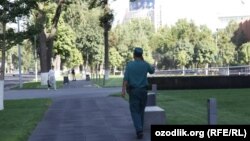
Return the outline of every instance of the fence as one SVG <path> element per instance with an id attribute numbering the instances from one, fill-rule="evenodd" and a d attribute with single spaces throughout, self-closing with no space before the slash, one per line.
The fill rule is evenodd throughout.
<path id="1" fill-rule="evenodd" d="M 149 76 L 185 76 L 220 76 L 237 75 L 250 75 L 250 65 L 245 65 L 243 66 L 236 66 L 220 67 L 202 68 L 184 69 L 166 70 L 156 70 L 156 72 L 152 75 Z"/>
<path id="2" fill-rule="evenodd" d="M 244 65 L 240 66 L 235 66 L 219 67 L 201 68 L 183 69 L 162 70 L 156 70 L 154 74 L 149 75 L 150 77 L 159 76 L 230 76 L 234 75 L 238 76 L 250 75 L 250 65 Z M 99 80 L 103 78 L 103 74 L 101 74 L 91 73 L 91 78 L 97 80 Z M 123 77 L 123 71 L 116 71 L 113 76 L 122 77 Z"/>

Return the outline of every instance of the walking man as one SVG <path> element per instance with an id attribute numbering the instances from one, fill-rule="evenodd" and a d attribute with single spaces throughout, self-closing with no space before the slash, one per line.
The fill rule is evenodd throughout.
<path id="1" fill-rule="evenodd" d="M 74 68 L 73 67 L 71 71 L 72 77 L 72 81 L 76 81 L 75 72 Z"/>
<path id="2" fill-rule="evenodd" d="M 154 71 L 154 67 L 150 66 L 147 62 L 144 61 L 143 56 L 143 52 L 142 48 L 135 48 L 134 51 L 134 61 L 129 62 L 126 67 L 124 78 L 123 81 L 122 94 L 123 98 L 127 92 L 129 96 L 129 103 L 131 115 L 136 132 L 137 138 L 142 140 L 143 136 L 143 132 L 144 116 L 144 112 L 147 100 L 147 88 L 148 84 L 147 77 L 147 73 L 153 74 L 155 70 Z"/>
<path id="3" fill-rule="evenodd" d="M 49 90 L 52 85 L 55 91 L 56 89 L 56 84 L 55 75 L 54 66 L 51 66 L 51 68 L 48 73 L 48 87 L 49 85 L 48 90 Z"/>

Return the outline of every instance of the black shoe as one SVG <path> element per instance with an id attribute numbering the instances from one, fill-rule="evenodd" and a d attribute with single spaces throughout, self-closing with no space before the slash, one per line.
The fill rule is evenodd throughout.
<path id="1" fill-rule="evenodd" d="M 142 139 L 143 137 L 143 132 L 142 131 L 138 131 L 137 134 L 137 139 Z"/>

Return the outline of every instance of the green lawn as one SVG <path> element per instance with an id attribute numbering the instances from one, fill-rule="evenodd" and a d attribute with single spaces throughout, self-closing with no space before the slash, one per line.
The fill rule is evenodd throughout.
<path id="1" fill-rule="evenodd" d="M 216 98 L 217 102 L 218 124 L 250 124 L 250 89 L 209 89 L 207 90 L 175 90 L 159 91 L 159 94 L 157 96 L 157 105 L 161 107 L 166 110 L 167 124 L 208 124 L 207 115 L 207 100 L 210 98 Z M 122 85 L 122 77 L 112 77 L 105 82 L 105 87 L 120 86 Z M 102 86 L 103 82 L 99 81 L 91 80 L 98 85 Z M 120 94 L 117 95 L 120 96 Z"/>
<path id="2" fill-rule="evenodd" d="M 250 89 L 212 89 L 208 90 L 174 90 L 158 91 L 156 104 L 165 110 L 167 120 L 167 124 L 208 124 L 207 108 L 208 102 L 207 104 L 209 98 L 216 98 L 217 102 L 218 124 L 250 124 Z M 113 96 L 120 96 L 121 93 L 112 95 Z M 126 95 L 125 99 L 128 100 L 128 96 Z"/>
<path id="3" fill-rule="evenodd" d="M 23 89 L 45 89 L 46 88 L 47 89 L 48 88 L 47 85 L 41 85 L 41 82 L 25 82 L 27 83 L 23 83 L 23 88 L 20 88 Z M 61 88 L 63 85 L 63 81 L 57 81 L 56 84 L 57 88 Z M 13 88 L 14 89 L 20 89 L 19 87 L 19 85 Z"/>
<path id="4" fill-rule="evenodd" d="M 29 139 L 28 138 L 39 121 L 40 121 L 48 107 L 51 103 L 51 100 L 47 99 L 41 99 L 37 100 L 10 100 L 4 101 L 5 105 L 5 109 L 1 111 L 0 112 L 0 140 L 3 141 L 26 141 Z"/>
<path id="5" fill-rule="evenodd" d="M 105 85 L 103 85 L 104 83 L 103 82 L 103 78 L 99 79 L 92 79 L 92 82 L 101 87 L 121 87 L 122 86 L 122 82 L 123 78 L 121 77 L 114 76 L 110 76 L 110 78 L 109 79 L 105 81 Z"/>
<path id="6" fill-rule="evenodd" d="M 177 90 L 159 91 L 159 94 L 157 96 L 157 104 L 165 110 L 168 124 L 208 124 L 207 115 L 207 100 L 210 98 L 216 98 L 217 102 L 218 124 L 250 124 L 250 109 L 249 111 L 250 105 L 250 89 L 215 89 L 211 90 Z"/>

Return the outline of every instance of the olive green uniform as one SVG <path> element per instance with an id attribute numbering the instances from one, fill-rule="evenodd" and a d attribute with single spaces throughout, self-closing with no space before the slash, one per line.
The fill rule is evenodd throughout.
<path id="1" fill-rule="evenodd" d="M 147 77 L 147 73 L 151 73 L 150 74 L 154 73 L 154 68 L 150 66 L 147 62 L 146 62 L 142 60 L 138 59 L 128 63 L 126 68 L 124 77 L 124 81 L 127 81 L 128 83 L 127 93 L 129 94 L 129 100 L 130 110 L 132 118 L 136 131 L 137 132 L 142 131 L 143 129 L 144 116 L 144 112 L 147 100 L 147 88 L 148 84 Z"/>

